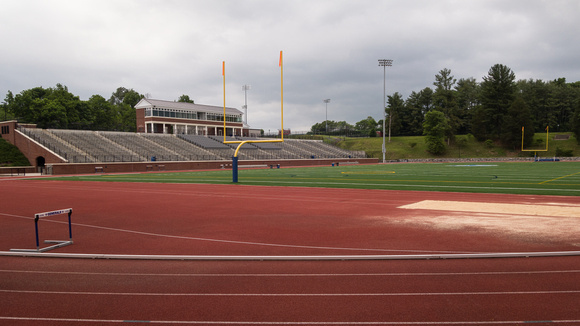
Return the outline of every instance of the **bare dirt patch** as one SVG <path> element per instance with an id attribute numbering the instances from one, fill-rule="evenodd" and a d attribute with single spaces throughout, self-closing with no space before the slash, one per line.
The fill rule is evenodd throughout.
<path id="1" fill-rule="evenodd" d="M 436 229 L 464 230 L 493 233 L 494 235 L 513 236 L 530 241 L 562 242 L 580 247 L 580 205 L 563 205 L 551 204 L 547 205 L 490 203 L 426 200 L 415 203 L 398 207 L 402 209 L 421 210 L 431 210 L 430 214 L 416 214 L 398 221 L 398 223 L 414 225 Z"/>

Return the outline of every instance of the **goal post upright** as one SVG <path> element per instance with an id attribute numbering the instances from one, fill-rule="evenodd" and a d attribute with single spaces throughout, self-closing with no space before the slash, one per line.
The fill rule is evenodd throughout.
<path id="1" fill-rule="evenodd" d="M 225 71 L 225 61 L 222 61 L 223 92 L 223 138 L 224 136 L 223 143 L 226 144 L 239 144 L 236 149 L 232 158 L 232 182 L 237 184 L 238 180 L 238 154 L 240 149 L 244 144 L 249 143 L 271 143 L 284 142 L 283 105 L 283 51 L 280 51 L 279 65 L 280 69 L 281 83 L 281 138 L 273 140 L 255 140 L 233 141 L 227 141 L 226 134 L 226 94 Z"/>
<path id="2" fill-rule="evenodd" d="M 522 126 L 522 132 L 521 151 L 524 152 L 546 152 L 548 151 L 549 139 L 549 126 L 546 127 L 546 145 L 545 149 L 524 149 L 524 134 L 525 128 L 526 127 Z"/>

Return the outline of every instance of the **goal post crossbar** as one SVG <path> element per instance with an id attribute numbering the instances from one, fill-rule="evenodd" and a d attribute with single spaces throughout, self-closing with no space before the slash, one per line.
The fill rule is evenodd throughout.
<path id="1" fill-rule="evenodd" d="M 239 151 L 244 144 L 249 143 L 277 143 L 284 142 L 284 116 L 283 105 L 284 101 L 283 94 L 283 51 L 280 51 L 280 57 L 279 61 L 280 73 L 281 97 L 281 127 L 280 131 L 281 137 L 280 139 L 268 140 L 251 140 L 229 141 L 226 138 L 226 93 L 225 70 L 225 61 L 222 62 L 223 95 L 223 138 L 224 136 L 223 143 L 226 144 L 238 144 L 236 149 L 232 158 L 232 179 L 233 183 L 238 183 L 238 155 Z"/>
<path id="2" fill-rule="evenodd" d="M 522 125 L 522 132 L 521 151 L 524 152 L 546 152 L 548 151 L 549 135 L 549 126 L 546 127 L 546 145 L 545 149 L 524 149 L 524 128 Z"/>

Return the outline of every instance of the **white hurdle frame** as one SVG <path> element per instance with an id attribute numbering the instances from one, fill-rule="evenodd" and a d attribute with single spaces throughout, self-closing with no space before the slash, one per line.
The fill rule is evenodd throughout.
<path id="1" fill-rule="evenodd" d="M 71 222 L 72 208 L 58 210 L 35 214 L 35 219 L 34 217 L 35 225 L 36 249 L 10 249 L 10 251 L 25 252 L 45 252 L 54 249 L 74 244 L 73 243 L 72 236 L 72 224 Z M 69 240 L 45 240 L 44 243 L 53 243 L 54 245 L 42 248 L 40 248 L 39 234 L 38 225 L 38 221 L 42 218 L 57 215 L 64 214 L 68 214 Z"/>

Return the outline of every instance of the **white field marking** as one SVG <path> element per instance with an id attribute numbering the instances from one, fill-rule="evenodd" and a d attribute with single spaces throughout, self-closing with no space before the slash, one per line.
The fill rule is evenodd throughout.
<path id="1" fill-rule="evenodd" d="M 315 182 L 293 181 L 283 181 L 253 180 L 244 180 L 243 183 L 265 183 L 288 184 L 307 184 L 330 185 L 354 185 L 369 186 L 386 187 L 384 186 L 393 187 L 408 187 L 431 188 L 448 188 L 467 189 L 471 189 L 516 190 L 536 192 L 556 191 L 569 192 L 580 192 L 580 189 L 537 188 L 528 188 L 506 187 L 499 188 L 495 187 L 456 186 L 436 185 L 426 185 L 404 184 L 392 184 L 384 183 L 380 184 L 368 183 L 352 183 L 330 182 Z M 187 181 L 191 184 L 196 184 L 195 181 L 202 182 L 206 182 L 217 185 L 227 183 L 228 181 L 224 179 L 223 181 L 217 181 L 214 179 L 197 179 L 193 180 L 189 179 L 179 179 L 176 181 Z M 139 182 L 142 183 L 156 183 L 152 180 L 151 182 Z M 160 179 L 156 181 L 167 181 L 164 179 Z M 95 188 L 95 190 L 104 190 L 101 188 Z M 145 190 L 144 190 L 141 192 L 150 192 Z M 199 183 L 203 185 L 208 183 Z M 131 192 L 130 190 L 126 190 L 124 191 Z"/>
<path id="2" fill-rule="evenodd" d="M 25 321 L 73 322 L 82 323 L 136 323 L 159 324 L 211 325 L 505 325 L 537 323 L 578 323 L 580 320 L 566 320 L 512 321 L 443 321 L 421 322 L 387 322 L 383 321 L 365 322 L 345 322 L 335 321 L 331 322 L 297 321 L 290 321 L 286 322 L 282 321 L 191 321 L 132 320 L 96 319 L 62 318 L 25 317 L 6 317 L 0 316 L 0 320 Z"/>
<path id="3" fill-rule="evenodd" d="M 283 180 L 270 181 L 268 180 L 243 180 L 244 183 L 265 183 L 288 184 L 299 184 L 297 185 L 306 184 L 329 185 L 350 185 L 359 186 L 396 187 L 410 187 L 433 188 L 450 188 L 473 189 L 513 190 L 534 191 L 539 191 L 543 193 L 549 191 L 580 192 L 580 189 L 569 189 L 527 188 L 507 187 L 497 188 L 499 187 L 471 186 L 460 186 L 456 185 L 452 186 L 440 185 L 428 185 L 406 184 L 394 184 L 384 183 L 380 184 L 370 183 L 356 183 L 330 182 L 332 181 L 324 182 L 289 181 Z M 211 179 L 195 179 L 194 181 L 203 182 L 208 182 L 212 184 L 227 184 L 228 180 L 218 181 Z M 178 181 L 192 181 L 189 179 L 172 179 Z M 151 178 L 151 182 L 141 182 L 144 183 L 155 183 Z M 164 179 L 160 179 L 156 181 L 167 181 Z M 190 184 L 194 184 L 197 182 L 193 182 Z"/>
<path id="4" fill-rule="evenodd" d="M 312 182 L 290 181 L 267 181 L 245 180 L 242 182 L 249 183 L 267 183 L 290 184 L 307 184 L 330 185 L 350 185 L 359 186 L 401 187 L 409 187 L 432 188 L 450 188 L 473 189 L 483 189 L 506 190 L 539 191 L 543 193 L 549 191 L 578 192 L 580 192 L 580 189 L 562 189 L 534 188 L 527 188 L 505 187 L 497 188 L 499 187 L 486 187 L 464 186 L 456 186 L 434 185 L 427 185 L 405 184 L 389 184 L 385 183 L 383 184 L 361 183 L 350 183 L 328 182 Z M 212 180 L 198 180 L 201 181 L 205 181 L 209 182 Z"/>
<path id="5" fill-rule="evenodd" d="M 0 293 L 42 294 L 57 295 L 91 295 L 114 296 L 154 296 L 177 297 L 251 297 L 378 297 L 421 296 L 441 296 L 498 295 L 547 295 L 570 294 L 580 294 L 580 290 L 561 290 L 539 291 L 491 291 L 469 292 L 415 292 L 387 293 L 170 293 L 130 292 L 93 292 L 59 291 L 21 290 L 8 290 L 0 289 Z"/>
<path id="6" fill-rule="evenodd" d="M 410 276 L 475 276 L 498 275 L 522 275 L 555 274 L 565 274 L 580 273 L 580 270 L 567 270 L 523 271 L 505 271 L 473 272 L 437 272 L 429 273 L 425 272 L 413 273 L 399 273 L 395 272 L 389 273 L 282 273 L 278 274 L 266 273 L 234 273 L 228 274 L 220 273 L 212 274 L 202 273 L 198 274 L 190 273 L 127 273 L 105 272 L 74 272 L 52 271 L 11 270 L 0 270 L 0 273 L 19 273 L 42 274 L 82 275 L 113 276 L 126 276 L 130 277 L 141 276 L 164 277 L 366 277 L 389 276 L 401 276 L 405 277 Z"/>
<path id="7" fill-rule="evenodd" d="M 148 236 L 161 237 L 184 240 L 206 241 L 211 242 L 225 243 L 245 245 L 292 248 L 327 250 L 361 251 L 392 252 L 407 252 L 430 253 L 477 253 L 479 252 L 457 251 L 442 251 L 420 250 L 396 249 L 383 249 L 361 248 L 330 247 L 322 246 L 291 245 L 287 244 L 279 244 L 255 242 L 238 241 L 206 238 L 169 235 L 115 228 L 92 225 L 76 223 L 72 223 L 73 226 L 78 227 L 86 227 L 121 232 L 144 235 Z M 10 214 L 0 213 L 2 215 L 27 219 L 32 219 L 34 218 Z M 55 223 L 68 224 L 68 221 L 61 221 L 47 220 L 47 222 Z"/>
<path id="8" fill-rule="evenodd" d="M 285 194 L 282 196 L 277 196 L 266 194 L 255 195 L 250 191 L 247 192 L 252 194 L 246 195 L 242 193 L 222 192 L 218 191 L 191 192 L 187 192 L 176 190 L 166 190 L 160 191 L 152 189 L 142 188 L 136 189 L 114 189 L 115 192 L 138 194 L 155 194 L 181 196 L 207 197 L 234 198 L 239 199 L 244 198 L 270 200 L 282 200 L 286 201 L 291 200 L 303 202 L 316 202 L 344 204 L 346 203 L 342 200 L 335 200 L 329 197 L 314 197 L 297 193 L 289 194 Z M 358 198 L 350 201 L 353 203 L 364 203 L 370 205 L 385 205 L 386 203 L 394 201 L 388 199 L 378 202 L 375 200 L 369 200 L 365 198 Z M 110 192 L 111 190 L 106 188 L 102 188 L 82 186 L 68 187 L 57 187 L 59 189 L 101 191 Z M 35 189 L 42 188 L 49 189 L 53 189 L 56 187 L 40 186 L 35 187 Z M 262 185 L 262 187 L 271 187 L 280 188 L 280 186 Z M 250 185 L 240 185 L 237 187 L 254 187 Z M 214 184 L 220 186 L 224 186 L 224 184 Z M 207 184 L 199 184 L 203 185 Z"/>
<path id="9" fill-rule="evenodd" d="M 452 201 L 432 200 L 424 200 L 411 204 L 400 206 L 397 208 L 410 209 L 441 210 L 444 211 L 456 211 L 482 213 L 503 214 L 510 214 L 530 216 L 573 217 L 580 217 L 580 207 L 566 206 L 518 204 L 495 203 L 473 202 Z"/>

